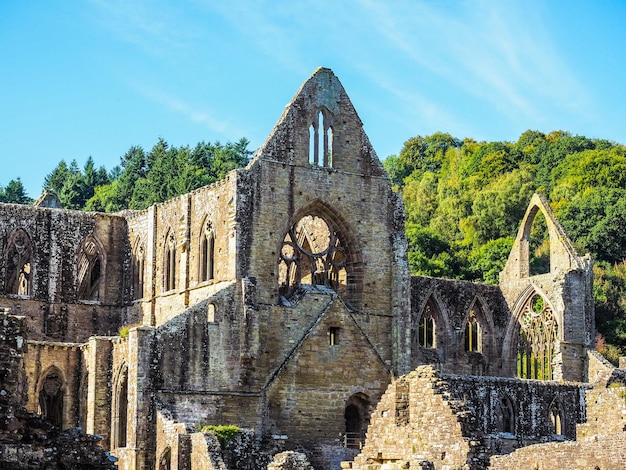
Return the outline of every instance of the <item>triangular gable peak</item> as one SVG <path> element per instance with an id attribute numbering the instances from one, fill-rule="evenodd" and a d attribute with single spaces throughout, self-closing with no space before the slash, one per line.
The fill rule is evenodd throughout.
<path id="1" fill-rule="evenodd" d="M 525 278 L 531 276 L 530 261 L 531 256 L 530 247 L 531 230 L 536 217 L 540 211 L 545 218 L 546 226 L 549 235 L 550 273 L 554 273 L 558 271 L 565 272 L 580 269 L 584 269 L 587 265 L 584 258 L 578 256 L 570 240 L 552 210 L 546 198 L 542 195 L 534 194 L 531 200 L 518 232 L 516 239 L 502 274 L 506 273 L 508 278 Z"/>
<path id="2" fill-rule="evenodd" d="M 271 134 L 255 155 L 254 160 L 270 160 L 292 165 L 316 167 L 331 170 L 340 170 L 373 176 L 384 176 L 385 172 L 362 127 L 362 123 L 340 81 L 330 69 L 319 67 L 301 87 L 286 108 Z"/>

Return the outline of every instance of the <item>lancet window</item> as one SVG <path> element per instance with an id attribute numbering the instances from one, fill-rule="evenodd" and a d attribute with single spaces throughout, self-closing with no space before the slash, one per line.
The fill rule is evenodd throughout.
<path id="1" fill-rule="evenodd" d="M 200 252 L 199 275 L 200 282 L 202 282 L 214 279 L 214 256 L 215 236 L 213 228 L 209 220 L 207 220 L 203 226 L 203 229 L 200 238 Z"/>
<path id="2" fill-rule="evenodd" d="M 163 281 L 163 287 L 164 291 L 169 291 L 175 289 L 176 281 L 176 248 L 175 239 L 173 233 L 169 231 L 165 239 Z"/>
<path id="3" fill-rule="evenodd" d="M 127 437 L 127 419 L 128 397 L 128 370 L 126 366 L 123 366 L 117 378 L 114 389 L 113 419 L 113 431 L 112 435 L 113 439 L 113 447 L 126 447 Z"/>
<path id="4" fill-rule="evenodd" d="M 24 230 L 18 229 L 10 236 L 6 250 L 7 256 L 6 260 L 7 272 L 7 285 L 6 289 L 7 293 L 27 296 L 31 294 L 31 274 L 32 268 L 31 264 L 32 250 L 30 239 Z"/>
<path id="5" fill-rule="evenodd" d="M 481 334 L 480 325 L 477 317 L 481 316 L 480 307 L 476 304 L 475 304 L 469 314 L 465 328 L 465 351 L 470 352 L 481 352 Z"/>
<path id="6" fill-rule="evenodd" d="M 139 241 L 136 246 L 136 248 L 133 257 L 133 293 L 135 299 L 139 299 L 143 297 L 144 278 L 145 268 L 145 252 L 144 245 Z"/>
<path id="7" fill-rule="evenodd" d="M 84 300 L 99 300 L 101 296 L 100 291 L 101 278 L 103 277 L 103 266 L 102 259 L 98 242 L 94 238 L 90 236 L 85 241 L 79 255 L 78 262 L 78 285 L 77 298 Z"/>
<path id="8" fill-rule="evenodd" d="M 563 435 L 563 416 L 561 407 L 558 401 L 556 399 L 552 404 L 550 408 L 550 418 L 552 430 L 554 434 L 559 435 Z"/>
<path id="9" fill-rule="evenodd" d="M 425 348 L 436 348 L 436 324 L 433 305 L 431 299 L 429 299 L 424 308 L 418 327 L 418 346 Z"/>
<path id="10" fill-rule="evenodd" d="M 303 284 L 320 285 L 328 287 L 342 294 L 345 288 L 346 280 L 346 262 L 345 249 L 341 242 L 339 233 L 335 230 L 321 217 L 308 215 L 300 219 L 290 228 L 283 241 L 280 253 L 278 270 L 279 288 L 281 296 L 290 296 L 299 287 Z"/>
<path id="11" fill-rule="evenodd" d="M 511 401 L 507 396 L 502 396 L 499 401 L 496 415 L 497 421 L 496 425 L 498 432 L 508 433 L 515 434 L 515 411 Z"/>
<path id="12" fill-rule="evenodd" d="M 554 357 L 558 331 L 558 325 L 550 307 L 542 296 L 535 294 L 526 302 L 520 321 L 520 328 L 518 342 L 517 367 L 517 375 L 522 378 L 545 380 L 551 380 L 553 376 L 552 361 Z"/>
<path id="13" fill-rule="evenodd" d="M 330 113 L 325 109 L 319 110 L 309 129 L 309 163 L 316 166 L 332 167 L 333 130 L 331 126 Z"/>

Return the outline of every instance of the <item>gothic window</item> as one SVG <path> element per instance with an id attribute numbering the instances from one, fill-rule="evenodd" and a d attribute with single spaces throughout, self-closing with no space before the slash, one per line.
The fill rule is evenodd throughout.
<path id="1" fill-rule="evenodd" d="M 507 395 L 500 398 L 496 412 L 497 423 L 496 423 L 498 432 L 508 433 L 515 434 L 515 414 L 513 406 L 511 401 Z"/>
<path id="2" fill-rule="evenodd" d="M 159 470 L 170 470 L 171 466 L 171 448 L 167 447 L 162 454 L 159 460 L 158 469 Z"/>
<path id="3" fill-rule="evenodd" d="M 143 297 L 144 278 L 145 268 L 145 252 L 143 244 L 139 241 L 137 242 L 133 258 L 133 294 L 135 299 L 139 299 Z"/>
<path id="4" fill-rule="evenodd" d="M 545 380 L 553 380 L 552 362 L 554 355 L 555 344 L 557 340 L 558 326 L 551 309 L 545 300 L 539 295 L 535 294 L 526 302 L 520 321 L 520 326 L 518 342 L 517 365 L 517 375 L 522 378 Z"/>
<path id="5" fill-rule="evenodd" d="M 550 420 L 553 434 L 559 435 L 563 435 L 563 416 L 561 407 L 558 400 L 554 400 L 550 408 Z"/>
<path id="6" fill-rule="evenodd" d="M 309 129 L 309 163 L 316 166 L 328 167 L 332 167 L 333 131 L 330 122 L 330 113 L 325 109 L 319 110 Z"/>
<path id="7" fill-rule="evenodd" d="M 322 217 L 308 215 L 302 218 L 291 227 L 284 239 L 280 252 L 278 272 L 280 296 L 291 296 L 302 284 L 319 285 L 328 287 L 341 294 L 344 293 L 346 282 L 346 262 L 345 251 L 338 234 Z"/>
<path id="8" fill-rule="evenodd" d="M 103 267 L 99 245 L 93 236 L 89 236 L 85 241 L 79 255 L 78 262 L 78 283 L 77 298 L 84 300 L 99 300 L 101 297 L 101 280 L 103 272 Z"/>
<path id="9" fill-rule="evenodd" d="M 480 307 L 476 304 L 475 304 L 469 314 L 465 328 L 465 351 L 470 352 L 481 352 L 481 336 L 480 325 L 477 318 L 480 314 Z"/>
<path id="10" fill-rule="evenodd" d="M 114 388 L 114 400 L 115 400 L 113 412 L 114 412 L 113 421 L 113 448 L 126 447 L 127 437 L 127 419 L 128 397 L 128 370 L 125 365 L 121 370 Z"/>
<path id="11" fill-rule="evenodd" d="M 63 382 L 61 374 L 56 368 L 51 368 L 47 373 L 41 385 L 39 396 L 39 408 L 40 414 L 44 416 L 50 423 L 61 428 L 63 424 Z"/>
<path id="12" fill-rule="evenodd" d="M 431 299 L 429 299 L 422 313 L 418 327 L 418 346 L 425 348 L 436 348 L 436 330 L 435 332 L 436 324 L 434 314 L 434 310 Z"/>
<path id="13" fill-rule="evenodd" d="M 6 249 L 7 285 L 6 290 L 8 294 L 15 294 L 27 296 L 31 295 L 31 273 L 32 269 L 31 265 L 32 249 L 30 239 L 24 230 L 18 229 L 10 236 Z"/>
<path id="14" fill-rule="evenodd" d="M 203 227 L 203 230 L 200 239 L 200 249 L 199 280 L 202 282 L 214 279 L 214 250 L 215 238 L 214 231 L 210 222 L 206 221 Z"/>
<path id="15" fill-rule="evenodd" d="M 169 291 L 175 289 L 176 279 L 176 250 L 175 239 L 173 234 L 170 230 L 165 238 L 164 260 L 163 267 L 164 265 L 163 276 L 163 291 Z"/>

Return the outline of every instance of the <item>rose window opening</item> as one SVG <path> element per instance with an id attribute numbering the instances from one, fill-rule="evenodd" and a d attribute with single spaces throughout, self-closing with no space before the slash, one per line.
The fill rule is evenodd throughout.
<path id="1" fill-rule="evenodd" d="M 280 252 L 278 273 L 279 279 L 279 292 L 281 296 L 291 296 L 302 285 L 311 285 L 324 286 L 332 289 L 341 295 L 345 293 L 346 279 L 346 261 L 345 250 L 340 240 L 339 234 L 321 217 L 313 216 L 305 216 L 295 223 L 285 235 Z"/>

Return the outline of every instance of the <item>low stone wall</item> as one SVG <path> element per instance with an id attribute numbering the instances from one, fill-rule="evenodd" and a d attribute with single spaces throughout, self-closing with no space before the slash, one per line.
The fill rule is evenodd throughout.
<path id="1" fill-rule="evenodd" d="M 619 434 L 594 436 L 594 438 L 581 441 L 571 442 L 537 444 L 520 449 L 508 455 L 491 457 L 490 470 L 531 469 L 536 470 L 571 469 L 587 470 L 591 469 L 614 470 L 626 468 L 626 434 Z"/>

